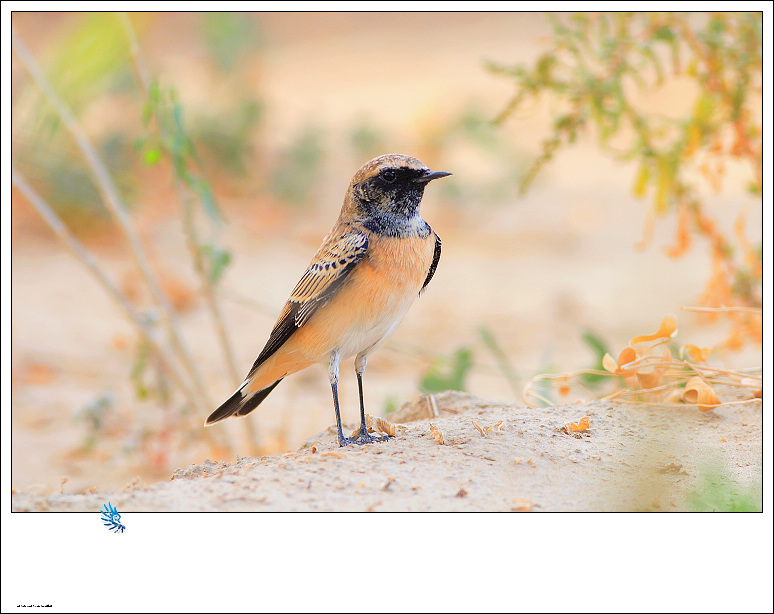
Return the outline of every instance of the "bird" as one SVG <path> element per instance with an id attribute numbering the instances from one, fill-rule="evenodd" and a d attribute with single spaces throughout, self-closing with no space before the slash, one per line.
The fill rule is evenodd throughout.
<path id="1" fill-rule="evenodd" d="M 385 154 L 370 160 L 355 173 L 347 189 L 340 215 L 286 302 L 266 343 L 242 384 L 228 399 L 205 420 L 206 427 L 230 417 L 241 417 L 253 412 L 285 377 L 317 363 L 327 363 L 340 446 L 386 441 L 389 437 L 369 435 L 366 423 L 363 390 L 363 377 L 369 355 L 395 330 L 416 298 L 425 290 L 435 273 L 441 254 L 441 240 L 419 213 L 425 188 L 430 181 L 451 175 L 444 171 L 433 171 L 416 158 L 401 154 Z M 342 430 L 338 391 L 340 361 L 353 357 L 358 386 L 360 409 L 360 428 L 350 437 L 345 437 Z"/>

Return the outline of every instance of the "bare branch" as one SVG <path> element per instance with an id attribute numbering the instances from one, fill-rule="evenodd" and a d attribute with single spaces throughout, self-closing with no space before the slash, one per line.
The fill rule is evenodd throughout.
<path id="1" fill-rule="evenodd" d="M 213 405 L 206 388 L 203 384 L 204 380 L 197 368 L 183 340 L 176 311 L 163 292 L 159 281 L 149 262 L 136 229 L 109 173 L 81 126 L 68 107 L 58 96 L 41 70 L 37 62 L 12 27 L 12 47 L 20 60 L 56 111 L 74 138 L 89 166 L 107 208 L 117 221 L 128 241 L 134 257 L 155 301 L 162 311 L 168 328 L 173 347 L 190 374 L 197 394 L 209 405 Z"/>
<path id="2" fill-rule="evenodd" d="M 70 232 L 66 226 L 43 198 L 39 196 L 15 168 L 12 168 L 12 183 L 22 192 L 48 225 L 94 277 L 100 285 L 118 305 L 129 320 L 158 356 L 162 364 L 169 374 L 173 382 L 197 411 L 203 415 L 211 409 L 202 404 L 202 400 L 185 381 L 185 376 L 180 370 L 174 357 L 164 345 L 158 343 L 152 330 L 142 315 L 111 280 L 105 271 L 87 250 Z M 215 440 L 210 430 L 204 430 L 213 445 L 220 445 Z M 231 448 L 228 442 L 225 447 Z"/>

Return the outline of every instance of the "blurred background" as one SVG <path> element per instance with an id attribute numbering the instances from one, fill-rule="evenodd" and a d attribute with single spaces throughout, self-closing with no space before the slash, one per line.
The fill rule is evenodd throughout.
<path id="1" fill-rule="evenodd" d="M 759 17 L 746 14 L 631 17 L 505 13 L 68 13 L 13 13 L 13 164 L 19 176 L 89 251 L 156 341 L 175 355 L 188 386 L 177 387 L 168 365 L 33 208 L 28 192 L 12 191 L 12 382 L 13 484 L 16 489 L 75 492 L 167 479 L 176 468 L 200 461 L 290 451 L 334 422 L 326 369 L 316 366 L 285 380 L 251 416 L 203 430 L 203 418 L 233 392 L 263 346 L 284 302 L 337 217 L 348 182 L 364 161 L 387 152 L 406 153 L 454 176 L 429 186 L 422 205 L 423 216 L 443 239 L 443 255 L 433 281 L 396 332 L 370 360 L 364 387 L 369 414 L 386 415 L 423 393 L 454 388 L 521 405 L 521 389 L 532 376 L 598 366 L 602 348 L 616 356 L 633 335 L 655 332 L 664 314 L 679 316 L 679 344 L 715 347 L 717 365 L 730 368 L 760 365 L 760 323 L 681 310 L 682 306 L 760 305 L 762 206 L 760 191 L 760 62 Z M 107 205 L 101 178 L 72 135 L 82 132 L 102 161 L 170 308 L 153 297 L 123 227 Z M 341 395 L 344 419 L 356 423 L 357 389 L 352 367 L 342 366 Z M 73 117 L 68 123 L 32 76 L 30 60 Z M 184 350 L 175 354 L 169 318 L 176 319 Z M 598 51 L 596 63 L 578 59 L 587 50 Z M 630 51 L 642 64 L 621 61 Z M 534 160 L 551 157 L 537 170 Z"/>

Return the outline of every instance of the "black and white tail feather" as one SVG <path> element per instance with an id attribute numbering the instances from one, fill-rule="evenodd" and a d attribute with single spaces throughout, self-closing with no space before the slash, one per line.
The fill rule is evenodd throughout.
<path id="1" fill-rule="evenodd" d="M 249 377 L 232 396 L 227 400 L 206 419 L 205 426 L 209 426 L 232 416 L 237 417 L 245 416 L 254 410 L 273 390 L 282 380 L 278 380 L 271 385 L 261 390 L 245 395 L 243 391 L 250 383 Z"/>

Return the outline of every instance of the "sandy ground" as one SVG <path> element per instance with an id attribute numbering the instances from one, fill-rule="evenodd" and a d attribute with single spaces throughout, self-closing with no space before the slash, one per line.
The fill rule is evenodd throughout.
<path id="1" fill-rule="evenodd" d="M 485 401 L 469 394 L 450 392 L 433 396 L 438 416 L 427 417 L 434 409 L 429 397 L 404 406 L 392 419 L 398 424 L 396 437 L 388 442 L 338 448 L 333 427 L 306 442 L 297 452 L 258 458 L 242 458 L 233 463 L 208 461 L 176 471 L 169 481 L 146 487 L 133 483 L 120 492 L 101 492 L 87 495 L 14 493 L 14 511 L 97 511 L 107 499 L 121 511 L 258 511 L 262 512 L 347 511 L 680 511 L 691 510 L 690 495 L 702 497 L 707 471 L 719 470 L 725 490 L 746 491 L 761 478 L 761 410 L 759 402 L 724 407 L 718 411 L 702 413 L 691 407 L 634 406 L 603 402 L 534 409 Z M 591 428 L 583 433 L 568 434 L 561 427 L 589 415 Z M 442 432 L 443 444 L 431 434 L 431 425 Z"/>
<path id="2" fill-rule="evenodd" d="M 307 448 L 290 457 L 272 456 L 199 470 L 201 474 L 225 472 L 220 480 L 183 479 L 197 473 L 193 468 L 166 484 L 174 468 L 203 462 L 208 452 L 189 443 L 203 416 L 142 448 L 146 431 L 157 432 L 172 413 L 138 400 L 128 377 L 135 357 L 135 334 L 106 295 L 39 222 L 23 198 L 13 198 L 11 361 L 12 407 L 11 483 L 16 490 L 14 509 L 99 509 L 107 492 L 128 509 L 301 509 L 312 504 L 295 489 L 320 479 L 319 509 L 333 509 L 342 502 L 328 499 L 323 483 L 355 486 L 346 508 L 429 509 L 451 492 L 453 509 L 510 509 L 513 498 L 526 498 L 538 509 L 588 509 L 602 501 L 581 498 L 636 472 L 620 461 L 626 454 L 645 455 L 648 466 L 682 465 L 684 473 L 656 475 L 674 485 L 692 485 L 701 442 L 722 455 L 749 448 L 749 458 L 728 457 L 729 469 L 742 480 L 743 466 L 757 465 L 760 408 L 724 409 L 704 415 L 694 411 L 598 406 L 535 410 L 504 404 L 487 405 L 486 426 L 504 420 L 504 431 L 480 439 L 467 418 L 440 416 L 435 422 L 455 444 L 441 447 L 428 437 L 427 423 L 413 422 L 390 444 L 345 450 L 343 459 L 322 454 L 337 449 L 330 435 L 313 436 L 333 421 L 325 369 L 314 367 L 284 382 L 251 417 L 266 455 L 299 449 L 311 436 L 324 444 L 315 455 Z M 454 207 L 428 189 L 422 213 L 444 240 L 443 255 L 432 284 L 396 332 L 371 359 L 366 377 L 367 407 L 374 416 L 417 395 L 419 379 L 437 357 L 449 357 L 461 346 L 472 347 L 476 357 L 466 387 L 482 397 L 515 403 L 518 397 L 480 342 L 479 327 L 486 324 L 507 354 L 522 381 L 549 368 L 565 371 L 589 366 L 594 357 L 580 339 L 584 329 L 596 330 L 616 354 L 633 335 L 653 332 L 666 312 L 680 315 L 680 335 L 674 342 L 710 346 L 723 340 L 726 325 L 703 326 L 679 307 L 696 304 L 710 269 L 703 243 L 679 260 L 668 259 L 663 248 L 673 243 L 673 221 L 658 222 L 650 248 L 637 252 L 647 205 L 630 195 L 635 168 L 616 165 L 599 154 L 591 137 L 562 153 L 528 194 L 488 203 L 484 198 L 494 160 L 470 148 L 451 148 L 439 166 L 472 192 L 468 203 Z M 304 211 L 267 213 L 267 208 L 218 196 L 229 219 L 223 238 L 235 257 L 222 283 L 223 308 L 239 363 L 246 372 L 264 343 L 282 304 L 338 213 L 344 189 L 360 161 L 341 151 L 350 127 L 365 117 L 385 131 L 389 150 L 422 155 L 422 138 L 472 104 L 492 118 L 512 95 L 512 84 L 483 70 L 485 59 L 524 63 L 539 53 L 550 30 L 540 14 L 418 14 L 410 20 L 361 13 L 339 18 L 279 13 L 266 15 L 264 25 L 271 38 L 248 89 L 267 102 L 267 132 L 260 137 L 274 143 L 291 137 L 312 116 L 332 135 L 318 201 Z M 180 13 L 159 22 L 142 39 L 153 70 L 170 77 L 188 106 L 205 105 L 215 85 L 197 53 L 186 52 L 186 36 L 196 16 Z M 179 223 L 143 207 L 137 221 L 160 272 L 191 294 L 196 288 Z M 207 313 L 199 301 L 182 313 L 184 334 L 201 369 L 214 407 L 234 390 Z M 503 140 L 522 156 L 538 150 L 550 109 L 533 109 L 502 127 Z M 123 287 L 137 286 L 137 273 L 123 242 L 114 237 L 92 247 L 113 278 Z M 115 431 L 85 454 L 84 408 L 104 395 L 112 399 L 110 419 Z M 726 228 L 733 224 L 745 174 L 731 166 L 727 179 L 730 194 L 708 196 L 707 206 Z M 342 412 L 347 421 L 356 417 L 357 389 L 350 365 L 342 368 Z M 401 79 L 390 79 L 370 68 L 368 49 L 389 49 Z M 577 441 L 555 429 L 588 413 L 592 418 L 592 435 Z M 21 35 L 44 51 L 35 13 L 14 18 Z M 717 356 L 718 365 L 737 368 L 760 365 L 760 347 L 740 355 Z M 662 111 L 690 99 L 679 87 L 660 92 L 651 103 Z M 241 457 L 249 454 L 242 423 L 223 424 Z M 757 240 L 762 214 L 755 200 L 749 207 L 750 240 Z M 608 500 L 627 509 L 652 505 L 619 493 Z M 230 499 L 230 479 L 248 485 L 249 500 Z M 287 499 L 257 494 L 276 477 Z M 670 443 L 661 445 L 665 459 L 648 451 L 662 433 Z M 422 471 L 428 471 L 421 502 L 413 488 Z M 120 491 L 137 476 L 152 488 Z M 483 475 L 499 487 L 487 495 Z M 451 454 L 468 461 L 455 469 Z M 72 496 L 93 487 L 98 495 Z M 213 483 L 220 494 L 206 494 Z"/>

